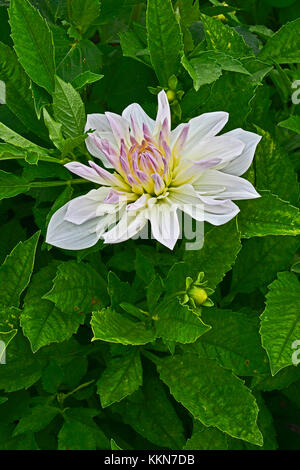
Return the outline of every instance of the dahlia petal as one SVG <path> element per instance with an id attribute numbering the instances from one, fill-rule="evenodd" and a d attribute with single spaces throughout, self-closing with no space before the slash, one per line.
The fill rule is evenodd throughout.
<path id="1" fill-rule="evenodd" d="M 96 232 L 96 228 L 99 218 L 94 218 L 90 219 L 80 225 L 74 224 L 65 220 L 65 218 L 68 208 L 69 202 L 55 212 L 50 221 L 48 226 L 46 238 L 46 242 L 57 247 L 69 250 L 79 250 L 88 248 L 96 244 L 99 238 Z"/>
<path id="2" fill-rule="evenodd" d="M 232 160 L 243 152 L 245 145 L 242 141 L 232 137 L 223 135 L 219 136 L 207 138 L 200 141 L 191 148 L 185 145 L 183 151 L 182 149 L 181 158 L 194 161 L 207 160 L 218 158 L 224 163 Z"/>
<path id="3" fill-rule="evenodd" d="M 107 185 L 106 181 L 95 169 L 85 165 L 78 162 L 70 162 L 64 165 L 68 170 L 84 179 L 91 181 L 95 183 L 103 185 Z"/>
<path id="4" fill-rule="evenodd" d="M 133 103 L 126 108 L 122 113 L 122 117 L 131 125 L 135 138 L 139 141 L 143 139 L 143 124 L 145 124 L 152 134 L 155 125 L 155 121 L 148 116 L 139 104 Z"/>
<path id="5" fill-rule="evenodd" d="M 240 155 L 231 161 L 226 164 L 221 170 L 225 172 L 234 175 L 239 176 L 243 174 L 247 171 L 251 164 L 253 160 L 256 148 L 262 137 L 252 132 L 246 131 L 242 129 L 235 129 L 223 135 L 236 138 L 245 143 L 244 149 Z"/>
<path id="6" fill-rule="evenodd" d="M 123 213 L 123 214 L 118 223 L 110 230 L 103 235 L 104 243 L 119 243 L 127 240 L 133 237 L 141 231 L 147 223 L 147 220 L 145 216 L 144 211 L 138 213 L 134 212 L 127 211 Z"/>
<path id="7" fill-rule="evenodd" d="M 180 233 L 180 228 L 178 219 L 176 211 L 178 209 L 164 199 L 160 199 L 156 204 L 154 204 L 148 212 L 147 217 L 149 218 L 151 225 L 152 233 L 155 239 L 165 246 L 172 250 L 174 247 L 179 237 Z"/>
<path id="8" fill-rule="evenodd" d="M 160 133 L 163 128 L 164 130 L 164 138 L 166 133 L 168 138 L 170 133 L 171 127 L 171 117 L 170 108 L 167 96 L 164 90 L 162 90 L 158 95 L 158 110 L 155 125 L 153 132 L 154 135 L 158 138 Z"/>
<path id="9" fill-rule="evenodd" d="M 108 140 L 114 149 L 118 148 L 117 147 L 117 143 L 107 118 L 104 114 L 87 114 L 87 120 L 85 128 L 85 132 L 91 129 L 95 129 L 95 132 L 91 133 L 87 138 L 85 142 L 89 153 L 95 157 L 100 159 L 107 168 L 111 168 L 113 166 L 108 161 L 104 153 L 99 149 L 94 140 L 91 136 L 96 136 L 99 138 Z"/>
<path id="10" fill-rule="evenodd" d="M 130 140 L 129 125 L 127 121 L 122 117 L 117 114 L 109 112 L 106 112 L 105 115 L 107 118 L 111 127 L 113 134 L 118 145 L 120 147 L 122 140 L 127 144 L 129 144 Z"/>
<path id="11" fill-rule="evenodd" d="M 199 196 L 191 184 L 186 184 L 177 188 L 170 188 L 169 191 L 168 199 L 182 211 L 188 214 L 193 218 L 199 221 L 204 221 L 204 213 L 203 204 Z"/>
<path id="12" fill-rule="evenodd" d="M 230 200 L 219 201 L 212 198 L 202 197 L 201 199 L 204 205 L 204 220 L 212 224 L 217 226 L 222 225 L 228 222 L 232 219 L 239 213 L 239 207 Z"/>
<path id="13" fill-rule="evenodd" d="M 234 175 L 230 175 L 217 170 L 210 169 L 204 172 L 197 180 L 193 182 L 193 186 L 200 195 L 205 195 L 208 191 L 210 195 L 216 194 L 217 199 L 230 199 L 234 200 L 251 199 L 261 197 L 250 182 L 245 179 Z"/>
<path id="14" fill-rule="evenodd" d="M 216 136 L 222 129 L 228 121 L 229 114 L 225 112 L 213 112 L 211 113 L 205 113 L 201 115 L 190 120 L 188 124 L 189 128 L 188 135 L 184 146 L 184 150 L 189 152 L 203 139 L 210 137 Z M 171 138 L 172 146 L 175 144 L 178 137 L 186 124 L 180 124 L 177 128 L 173 130 L 171 134 Z"/>
<path id="15" fill-rule="evenodd" d="M 87 194 L 76 198 L 71 200 L 68 205 L 64 219 L 65 221 L 70 222 L 77 225 L 80 225 L 89 220 L 97 217 L 97 211 L 99 207 L 109 193 L 109 188 L 104 188 L 104 187 L 97 190 L 92 190 Z"/>

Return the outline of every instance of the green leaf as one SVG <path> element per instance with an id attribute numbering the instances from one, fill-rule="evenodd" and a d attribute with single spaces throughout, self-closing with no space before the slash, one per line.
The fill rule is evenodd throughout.
<path id="1" fill-rule="evenodd" d="M 61 151 L 61 158 L 64 158 L 72 153 L 75 148 L 82 146 L 82 145 L 85 141 L 87 137 L 87 134 L 83 134 L 75 137 L 71 137 L 64 140 L 63 145 Z"/>
<path id="2" fill-rule="evenodd" d="M 41 378 L 42 370 L 45 365 L 44 361 L 43 361 L 32 354 L 28 341 L 23 337 L 20 331 L 19 331 L 13 340 L 9 344 L 6 351 L 6 365 L 1 365 L 0 384 L 0 390 L 2 389 L 7 392 L 11 392 L 29 388 Z"/>
<path id="3" fill-rule="evenodd" d="M 37 432 L 41 430 L 47 426 L 60 412 L 59 408 L 45 404 L 32 407 L 26 415 L 21 418 L 13 432 L 13 437 L 17 436 L 28 431 Z"/>
<path id="4" fill-rule="evenodd" d="M 184 447 L 184 450 L 227 450 L 228 446 L 227 442 L 226 435 L 217 429 L 213 427 L 207 427 L 203 426 L 200 422 L 195 420 L 193 427 L 193 432 L 191 438 L 189 439 Z"/>
<path id="5" fill-rule="evenodd" d="M 123 400 L 126 396 L 130 395 L 138 389 L 142 384 L 142 367 L 139 352 L 133 349 L 127 353 L 119 357 L 113 358 L 109 362 L 107 367 L 97 383 L 97 391 L 100 397 L 101 404 L 102 408 L 109 406 L 113 403 Z"/>
<path id="6" fill-rule="evenodd" d="M 221 77 L 215 82 L 207 100 L 202 98 L 198 107 L 192 107 L 193 111 L 193 116 L 206 112 L 220 111 L 220 110 L 228 112 L 230 117 L 226 129 L 229 130 L 245 126 L 246 119 L 251 110 L 251 100 L 253 99 L 257 86 L 251 76 L 225 71 Z M 196 104 L 199 100 L 194 98 Z M 225 89 L 227 93 L 223 93 Z"/>
<path id="7" fill-rule="evenodd" d="M 162 282 L 162 280 L 157 274 L 156 276 L 147 287 L 146 291 L 147 299 L 147 304 L 151 317 L 154 312 L 155 307 L 156 307 L 160 297 L 162 294 L 164 290 Z"/>
<path id="8" fill-rule="evenodd" d="M 258 147 L 255 154 L 255 183 L 257 188 L 268 190 L 282 199 L 296 205 L 299 199 L 299 185 L 297 179 L 297 175 L 287 153 L 279 147 L 268 132 L 258 129 L 260 135 L 262 133 L 263 138 Z M 284 166 L 284 178 L 282 178 L 282 166 Z"/>
<path id="9" fill-rule="evenodd" d="M 182 34 L 170 0 L 149 0 L 147 8 L 147 21 L 148 45 L 152 64 L 161 85 L 168 86 L 168 80 L 172 75 L 176 75 L 179 69 L 181 56 L 183 52 Z"/>
<path id="10" fill-rule="evenodd" d="M 39 159 L 42 160 L 51 162 L 60 163 L 59 160 L 49 155 L 51 151 L 33 143 L 25 138 L 18 134 L 14 131 L 1 122 L 0 123 L 0 138 L 6 142 L 16 147 L 16 158 L 20 158 L 21 154 L 19 148 L 23 149 L 23 154 L 24 160 L 28 154 L 32 153 L 37 154 Z"/>
<path id="11" fill-rule="evenodd" d="M 18 308 L 14 307 L 1 307 L 0 310 L 0 333 L 10 333 L 11 335 L 12 336 L 8 336 L 9 342 L 11 341 L 17 332 L 18 325 L 19 323 L 20 311 Z M 8 345 L 8 341 L 4 341 L 5 344 Z"/>
<path id="12" fill-rule="evenodd" d="M 14 175 L 13 173 L 9 173 L 2 170 L 0 170 L 0 199 L 10 198 L 18 195 L 19 194 L 27 192 L 29 188 L 28 182 L 24 178 Z"/>
<path id="13" fill-rule="evenodd" d="M 291 130 L 299 134 L 300 134 L 300 116 L 298 115 L 292 115 L 287 119 L 283 121 L 279 122 L 278 126 Z"/>
<path id="14" fill-rule="evenodd" d="M 183 57 L 181 62 L 184 67 L 187 71 L 193 80 L 195 90 L 198 91 L 201 86 L 212 83 L 218 79 L 222 74 L 222 69 L 215 61 L 210 59 L 206 57 L 196 58 L 189 60 L 185 57 Z"/>
<path id="15" fill-rule="evenodd" d="M 124 344 L 125 345 L 141 345 L 149 343 L 155 339 L 155 332 L 150 328 L 146 328 L 144 323 L 140 321 L 139 322 L 129 319 L 127 315 L 119 313 L 110 308 L 109 308 L 94 312 L 93 313 L 91 324 L 94 336 L 92 340 L 100 340 L 108 342 Z"/>
<path id="16" fill-rule="evenodd" d="M 71 82 L 84 73 L 88 73 L 99 74 L 103 59 L 101 50 L 92 42 L 86 39 L 83 39 L 78 42 L 70 39 L 62 29 L 56 27 L 53 31 L 56 50 L 57 74 L 66 82 Z"/>
<path id="17" fill-rule="evenodd" d="M 17 245 L 6 259 L 0 268 L 0 304 L 10 306 L 18 306 L 21 294 L 26 288 L 29 283 L 33 269 L 35 254 L 40 233 L 39 231 L 25 242 L 19 242 Z"/>
<path id="18" fill-rule="evenodd" d="M 39 123 L 36 117 L 33 99 L 28 92 L 28 89 L 30 85 L 30 80 L 20 65 L 14 52 L 7 45 L 0 42 L 0 79 L 5 82 L 5 102 L 10 109 L 25 126 L 28 129 L 43 137 L 45 133 L 44 127 Z"/>
<path id="19" fill-rule="evenodd" d="M 51 140 L 55 146 L 56 147 L 61 150 L 63 147 L 64 143 L 64 139 L 62 133 L 62 124 L 57 122 L 53 119 L 45 108 L 43 110 L 43 115 L 45 124 L 47 127 L 49 132 L 49 136 Z"/>
<path id="20" fill-rule="evenodd" d="M 53 287 L 43 298 L 51 301 L 63 312 L 67 313 L 72 312 L 77 312 L 77 315 L 84 315 L 91 312 L 97 306 L 103 307 L 107 302 L 106 284 L 99 274 L 90 266 L 83 262 L 79 263 L 72 261 L 62 263 L 58 267 L 57 274 L 53 282 Z"/>
<path id="21" fill-rule="evenodd" d="M 55 78 L 55 91 L 53 95 L 53 104 L 54 116 L 57 121 L 62 124 L 62 129 L 65 137 L 74 137 L 83 134 L 86 119 L 85 114 L 84 105 L 78 92 L 74 89 L 70 83 L 66 83 L 58 77 Z"/>
<path id="22" fill-rule="evenodd" d="M 177 298 L 161 303 L 155 311 L 155 325 L 157 336 L 168 341 L 173 341 L 181 343 L 192 343 L 205 333 L 209 331 L 211 327 L 203 322 L 201 318 L 186 305 L 181 305 Z"/>
<path id="23" fill-rule="evenodd" d="M 241 312 L 235 312 L 228 310 L 210 308 L 202 310 L 203 319 L 212 326 L 211 330 L 194 343 L 183 348 L 184 351 L 187 351 L 204 359 L 213 360 L 219 363 L 220 366 L 231 370 L 236 374 L 242 376 L 253 376 L 264 373 L 269 372 L 268 361 L 261 344 L 259 333 L 259 325 L 257 317 L 251 316 Z"/>
<path id="24" fill-rule="evenodd" d="M 57 198 L 46 217 L 46 223 L 47 227 L 53 214 L 60 208 L 64 205 L 71 199 L 73 192 L 73 188 L 70 186 L 66 186 L 66 187 L 63 191 Z"/>
<path id="25" fill-rule="evenodd" d="M 222 70 L 224 70 L 250 75 L 248 71 L 245 69 L 240 61 L 222 52 L 208 51 L 204 51 L 195 57 L 189 60 L 185 57 L 182 58 L 182 64 L 187 70 L 194 82 L 194 87 L 196 91 L 205 84 L 210 84 L 219 78 L 222 74 Z"/>
<path id="26" fill-rule="evenodd" d="M 96 20 L 100 13 L 100 0 L 85 0 L 84 2 L 81 0 L 72 0 L 72 2 L 68 2 L 68 7 L 69 19 L 72 24 L 82 33 L 86 31 L 90 25 L 92 23 Z"/>
<path id="27" fill-rule="evenodd" d="M 293 346 L 293 342 L 299 340 L 300 336 L 300 285 L 297 276 L 292 273 L 286 272 L 278 273 L 278 279 L 273 282 L 269 287 L 269 292 L 267 295 L 266 307 L 261 317 L 261 327 L 260 331 L 262 339 L 262 343 L 267 352 L 270 362 L 272 375 L 274 375 L 283 368 L 293 364 L 292 360 L 292 356 L 294 352 Z"/>
<path id="28" fill-rule="evenodd" d="M 27 0 L 11 0 L 10 5 L 9 14 L 14 46 L 20 62 L 31 79 L 50 93 L 54 91 L 54 77 L 55 71 L 54 50 L 52 34 L 45 19 L 41 15 Z"/>
<path id="29" fill-rule="evenodd" d="M 111 300 L 111 304 L 112 308 L 117 309 L 122 302 L 130 302 L 135 303 L 135 294 L 132 288 L 128 282 L 122 282 L 115 273 L 111 271 L 108 275 L 108 292 Z"/>
<path id="30" fill-rule="evenodd" d="M 266 44 L 261 51 L 259 55 L 259 59 L 270 62 L 270 63 L 275 62 L 281 64 L 286 64 L 299 63 L 300 61 L 299 53 L 298 53 L 300 46 L 300 38 L 299 34 L 300 22 L 300 18 L 295 20 L 288 23 L 283 26 L 268 40 Z"/>
<path id="31" fill-rule="evenodd" d="M 78 90 L 88 85 L 98 81 L 104 77 L 104 75 L 97 74 L 89 71 L 85 71 L 75 77 L 72 81 L 72 86 L 76 89 Z"/>
<path id="32" fill-rule="evenodd" d="M 234 29 L 227 25 L 223 24 L 220 20 L 201 14 L 201 17 L 205 33 L 208 48 L 219 52 L 223 52 L 231 56 L 239 59 L 242 57 L 252 56 L 254 55 L 252 50 L 245 42 L 242 36 Z"/>
<path id="33" fill-rule="evenodd" d="M 33 82 L 31 82 L 30 86 L 32 94 L 32 99 L 33 97 L 35 111 L 38 118 L 39 120 L 41 117 L 41 113 L 45 106 L 49 106 L 50 104 L 51 98 L 49 94 L 45 89 L 40 87 Z"/>
<path id="34" fill-rule="evenodd" d="M 214 426 L 232 436 L 258 445 L 262 445 L 262 437 L 256 423 L 258 412 L 258 408 L 255 399 L 243 382 L 229 371 L 222 368 L 216 362 L 198 357 L 190 354 L 185 354 L 161 359 L 158 363 L 158 371 L 162 380 L 167 384 L 173 397 L 189 410 L 195 418 L 200 420 L 205 426 Z"/>
<path id="35" fill-rule="evenodd" d="M 0 332 L 0 365 L 4 363 L 5 365 L 6 361 L 6 350 L 8 346 L 12 340 L 16 335 L 17 334 L 17 330 L 15 328 L 14 330 L 2 332 Z"/>
<path id="36" fill-rule="evenodd" d="M 155 271 L 154 264 L 143 254 L 142 250 L 138 249 L 136 251 L 136 257 L 134 265 L 135 269 L 136 272 L 140 279 L 143 280 L 146 285 L 150 284 L 150 283 L 155 276 Z"/>
<path id="37" fill-rule="evenodd" d="M 122 449 L 118 446 L 114 440 L 115 439 L 111 439 L 111 450 L 124 450 Z"/>
<path id="38" fill-rule="evenodd" d="M 145 47 L 144 43 L 140 40 L 139 36 L 133 31 L 126 31 L 119 34 L 120 38 L 121 48 L 122 48 L 123 56 L 132 58 L 146 65 L 151 65 L 149 53 L 149 50 Z"/>
<path id="39" fill-rule="evenodd" d="M 85 408 L 69 408 L 64 413 L 65 422 L 58 434 L 58 450 L 85 450 L 106 449 L 110 449 L 109 441 L 101 430 L 92 418 L 97 415 L 99 411 Z"/>
<path id="40" fill-rule="evenodd" d="M 242 249 L 233 267 L 232 276 L 231 292 L 238 293 L 250 293 L 265 286 L 276 278 L 277 272 L 287 269 L 293 257 L 299 246 L 300 242 L 297 237 L 275 237 L 270 236 L 259 238 L 253 238 L 244 242 Z"/>
<path id="41" fill-rule="evenodd" d="M 24 308 L 21 317 L 21 325 L 25 336 L 29 339 L 33 353 L 37 351 L 42 347 L 54 342 L 61 342 L 70 338 L 77 330 L 80 324 L 84 323 L 84 316 L 78 310 L 70 309 L 66 309 L 64 313 L 51 302 L 42 297 L 48 292 L 52 285 L 53 276 L 55 276 L 57 263 L 53 263 L 41 269 L 41 270 L 34 275 L 24 301 Z"/>
<path id="42" fill-rule="evenodd" d="M 143 387 L 120 403 L 113 405 L 111 409 L 121 415 L 124 422 L 132 427 L 137 432 L 150 441 L 160 447 L 175 449 L 181 449 L 185 443 L 184 430 L 182 423 L 175 411 L 160 380 L 153 374 L 147 373 L 145 374 Z"/>
<path id="43" fill-rule="evenodd" d="M 277 196 L 272 194 L 268 191 L 259 191 L 262 197 L 255 200 L 239 202 L 240 209 L 240 213 L 238 217 L 238 224 L 242 234 L 242 237 L 249 238 L 257 236 L 280 235 L 290 235 L 295 236 L 300 234 L 300 217 L 298 208 L 291 205 L 287 202 L 282 200 Z"/>
<path id="44" fill-rule="evenodd" d="M 205 278 L 208 282 L 208 287 L 214 289 L 222 280 L 226 272 L 230 270 L 241 248 L 240 235 L 235 220 L 219 227 L 213 227 L 205 234 L 204 245 L 199 251 L 186 251 L 184 254 L 183 259 L 190 269 L 190 277 L 196 277 L 201 270 L 205 273 Z"/>

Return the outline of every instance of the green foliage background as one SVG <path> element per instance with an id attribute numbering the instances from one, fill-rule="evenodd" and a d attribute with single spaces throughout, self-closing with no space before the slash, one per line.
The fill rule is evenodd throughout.
<path id="1" fill-rule="evenodd" d="M 298 173 L 300 152 L 300 106 L 292 103 L 293 83 L 300 78 L 300 2 L 268 0 L 193 1 L 185 0 L 13 0 L 0 2 L 0 79 L 6 83 L 6 104 L 0 106 L 0 211 L 1 217 L 0 266 L 0 340 L 6 343 L 6 364 L 0 364 L 0 449 L 300 449 L 300 369 L 292 364 L 292 343 L 300 338 L 299 234 L 300 230 Z M 84 144 L 86 113 L 121 112 L 129 103 L 138 102 L 153 117 L 156 112 L 156 94 L 163 86 L 169 93 L 174 126 L 202 113 L 222 110 L 231 113 L 226 130 L 241 127 L 263 135 L 253 164 L 246 175 L 263 197 L 240 203 L 241 212 L 237 219 L 219 228 L 206 224 L 204 247 L 197 251 L 184 251 L 184 240 L 171 252 L 152 241 L 129 241 L 118 246 L 98 246 L 74 253 L 45 245 L 46 228 L 52 214 L 70 199 L 91 189 L 92 184 L 72 177 L 62 164 L 72 160 L 85 161 L 88 155 Z M 196 279 L 203 270 L 208 287 L 215 290 L 213 307 L 196 310 L 181 303 L 174 293 L 184 290 L 186 277 Z"/>

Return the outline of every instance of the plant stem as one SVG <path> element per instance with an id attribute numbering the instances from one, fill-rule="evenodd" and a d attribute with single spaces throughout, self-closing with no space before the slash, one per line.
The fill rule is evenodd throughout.
<path id="1" fill-rule="evenodd" d="M 73 179 L 71 180 L 59 181 L 39 182 L 41 181 L 29 183 L 28 184 L 30 188 L 35 188 L 52 187 L 68 185 L 77 184 L 86 184 L 87 182 L 86 180 L 80 179 Z"/>

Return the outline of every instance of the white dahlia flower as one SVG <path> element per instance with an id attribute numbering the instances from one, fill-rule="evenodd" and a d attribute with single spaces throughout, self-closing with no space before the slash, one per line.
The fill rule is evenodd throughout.
<path id="1" fill-rule="evenodd" d="M 228 112 L 205 113 L 171 130 L 170 106 L 164 90 L 158 96 L 158 113 L 155 121 L 148 116 L 138 104 L 132 104 L 123 111 L 122 116 L 109 112 L 102 114 L 92 114 L 87 117 L 86 130 L 95 130 L 86 139 L 87 148 L 91 155 L 100 159 L 102 164 L 110 171 L 89 160 L 89 166 L 76 162 L 71 162 L 65 165 L 71 172 L 98 185 L 99 189 L 93 189 L 85 195 L 73 199 L 57 211 L 49 221 L 46 242 L 65 249 L 76 250 L 92 247 L 101 238 L 106 243 L 117 243 L 135 237 L 150 220 L 152 235 L 162 244 L 173 250 L 180 233 L 178 211 L 183 211 L 198 220 L 217 225 L 223 224 L 234 218 L 240 209 L 231 201 L 260 197 L 248 180 L 239 177 L 250 167 L 258 143 L 262 137 L 239 128 L 218 136 L 228 119 Z"/>

